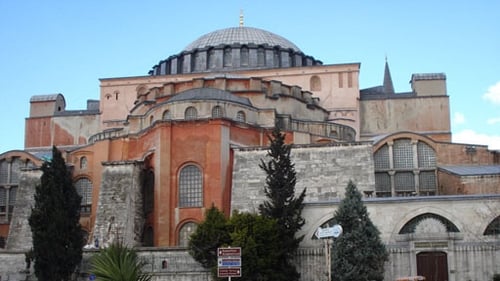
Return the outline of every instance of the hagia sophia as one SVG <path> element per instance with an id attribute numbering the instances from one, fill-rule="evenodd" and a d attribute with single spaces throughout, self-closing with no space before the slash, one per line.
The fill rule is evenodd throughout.
<path id="1" fill-rule="evenodd" d="M 260 159 L 266 159 L 269 133 L 277 126 L 286 134 L 286 142 L 293 144 L 292 157 L 297 174 L 297 192 L 307 188 L 303 215 L 307 221 L 301 232 L 305 237 L 295 259 L 303 281 L 323 280 L 326 270 L 322 241 L 314 235 L 318 227 L 328 225 L 349 181 L 353 181 L 362 193 L 364 202 L 390 254 L 386 269 L 386 280 L 394 280 L 400 276 L 421 275 L 430 280 L 466 281 L 471 280 L 489 280 L 500 271 L 500 152 L 482 145 L 451 142 L 450 97 L 447 92 L 445 73 L 416 73 L 410 76 L 411 92 L 395 92 L 388 62 L 380 68 L 381 84 L 365 89 L 359 89 L 360 62 L 336 64 L 323 61 L 302 51 L 297 44 L 269 31 L 241 25 L 207 33 L 190 43 L 179 53 L 162 58 L 150 69 L 136 70 L 142 76 L 101 78 L 99 100 L 88 100 L 86 109 L 66 110 L 66 99 L 62 93 L 33 95 L 29 104 L 30 112 L 26 119 L 24 149 L 0 152 L 0 261 L 0 280 L 17 280 L 24 268 L 24 253 L 31 248 L 31 231 L 27 222 L 33 201 L 34 190 L 41 176 L 40 164 L 51 157 L 52 145 L 61 150 L 72 172 L 76 189 L 82 197 L 80 221 L 90 245 L 97 239 L 103 246 L 119 238 L 138 248 L 155 280 L 209 280 L 209 274 L 187 255 L 186 246 L 190 235 L 204 218 L 205 213 L 213 204 L 229 216 L 233 210 L 256 212 L 264 199 L 265 174 L 259 167 Z"/>

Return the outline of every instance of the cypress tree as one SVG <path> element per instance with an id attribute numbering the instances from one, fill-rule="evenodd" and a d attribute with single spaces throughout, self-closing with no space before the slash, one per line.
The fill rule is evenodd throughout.
<path id="1" fill-rule="evenodd" d="M 263 216 L 277 220 L 280 239 L 279 240 L 280 245 L 276 248 L 280 251 L 279 259 L 281 263 L 277 269 L 283 273 L 284 280 L 298 280 L 300 276 L 292 262 L 299 245 L 303 238 L 294 236 L 302 227 L 305 223 L 304 219 L 301 215 L 306 189 L 303 190 L 297 198 L 295 194 L 296 174 L 294 166 L 290 158 L 291 145 L 285 143 L 285 134 L 281 132 L 279 128 L 275 127 L 269 139 L 271 143 L 267 154 L 271 159 L 266 163 L 261 158 L 260 168 L 264 170 L 267 174 L 265 187 L 264 191 L 268 200 L 264 202 L 259 207 L 260 212 Z"/>
<path id="2" fill-rule="evenodd" d="M 29 220 L 33 238 L 33 251 L 35 275 L 39 281 L 60 281 L 69 280 L 82 259 L 83 233 L 79 222 L 80 216 L 80 205 L 81 199 L 74 186 L 70 172 L 67 167 L 60 151 L 53 147 L 52 152 L 52 159 L 44 162 L 42 166 L 42 172 L 41 183 L 36 187 L 35 196 L 35 204 L 30 215 Z"/>
<path id="3" fill-rule="evenodd" d="M 373 280 L 378 281 L 384 279 L 384 264 L 388 259 L 388 254 L 385 247 L 380 238 L 380 233 L 369 217 L 369 214 L 361 199 L 363 197 L 351 180 L 346 189 L 345 197 L 341 202 L 339 207 L 335 212 L 333 220 L 342 226 L 343 230 L 343 234 L 334 240 L 332 251 L 332 281 L 369 281 Z"/>

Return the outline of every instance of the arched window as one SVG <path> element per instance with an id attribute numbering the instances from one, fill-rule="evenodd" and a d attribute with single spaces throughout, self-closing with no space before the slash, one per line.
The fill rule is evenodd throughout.
<path id="1" fill-rule="evenodd" d="M 214 118 L 218 118 L 223 117 L 223 113 L 222 108 L 221 106 L 214 106 L 212 109 L 212 117 Z"/>
<path id="2" fill-rule="evenodd" d="M 78 193 L 82 198 L 81 202 L 80 207 L 81 214 L 90 214 L 92 205 L 92 185 L 91 181 L 87 178 L 80 178 L 75 182 L 75 186 L 76 190 Z"/>
<path id="3" fill-rule="evenodd" d="M 248 66 L 249 64 L 249 51 L 248 47 L 244 46 L 240 49 L 240 61 L 241 66 Z"/>
<path id="4" fill-rule="evenodd" d="M 154 186 L 155 176 L 153 170 L 149 170 L 144 172 L 143 189 L 143 206 L 144 214 L 147 215 L 153 211 L 154 207 Z"/>
<path id="5" fill-rule="evenodd" d="M 321 91 L 321 81 L 319 77 L 315 75 L 310 78 L 310 89 L 313 91 Z"/>
<path id="6" fill-rule="evenodd" d="M 195 108 L 191 106 L 192 107 L 188 107 L 185 111 L 185 119 L 188 120 L 192 120 L 197 118 L 197 112 L 196 108 Z"/>
<path id="7" fill-rule="evenodd" d="M 381 147 L 374 153 L 375 175 L 375 184 L 376 194 L 378 197 L 399 196 L 428 195 L 434 195 L 437 189 L 436 166 L 436 158 L 434 150 L 427 144 L 421 141 L 414 140 L 407 138 L 403 138 L 389 142 Z"/>
<path id="8" fill-rule="evenodd" d="M 87 158 L 84 156 L 83 155 L 80 159 L 80 169 L 84 170 L 87 169 Z"/>
<path id="9" fill-rule="evenodd" d="M 189 242 L 189 239 L 191 235 L 197 228 L 197 224 L 193 222 L 187 222 L 180 228 L 179 233 L 178 245 L 182 247 L 187 247 Z"/>
<path id="10" fill-rule="evenodd" d="M 433 213 L 425 213 L 415 217 L 409 221 L 403 226 L 399 232 L 399 234 L 403 234 L 427 232 L 459 232 L 458 228 L 450 221 L 444 217 Z"/>
<path id="11" fill-rule="evenodd" d="M 149 125 L 152 125 L 154 120 L 154 116 L 150 116 L 149 121 Z"/>
<path id="12" fill-rule="evenodd" d="M 500 216 L 498 216 L 489 224 L 484 232 L 484 235 L 500 235 Z"/>
<path id="13" fill-rule="evenodd" d="M 280 51 L 279 48 L 274 48 L 273 53 L 273 59 L 274 67 L 280 67 L 281 65 Z"/>
<path id="14" fill-rule="evenodd" d="M 199 57 L 199 53 L 198 51 L 194 51 L 191 55 L 191 72 L 198 70 Z"/>
<path id="15" fill-rule="evenodd" d="M 155 246 L 154 245 L 154 232 L 152 227 L 150 226 L 149 226 L 145 228 L 144 231 L 142 239 L 142 246 L 149 247 Z"/>
<path id="16" fill-rule="evenodd" d="M 202 199 L 203 195 L 202 190 L 202 175 L 201 171 L 197 166 L 193 165 L 187 165 L 181 169 L 179 176 L 179 207 L 202 207 Z"/>
<path id="17" fill-rule="evenodd" d="M 23 161 L 18 157 L 14 157 L 9 159 L 0 160 L 0 220 L 5 220 L 6 218 L 9 222 L 11 220 L 13 211 L 16 200 L 20 174 L 21 168 L 26 167 L 31 167 L 32 163 L 28 161 Z"/>
<path id="18" fill-rule="evenodd" d="M 212 69 L 216 67 L 216 59 L 215 50 L 212 48 L 210 48 L 207 53 L 207 67 L 208 69 Z"/>
<path id="19" fill-rule="evenodd" d="M 265 66 L 265 49 L 263 47 L 259 47 L 257 51 L 257 65 L 260 66 Z"/>
<path id="20" fill-rule="evenodd" d="M 232 49 L 229 47 L 225 47 L 223 51 L 223 64 L 226 68 L 228 66 L 232 66 Z"/>
<path id="21" fill-rule="evenodd" d="M 236 116 L 236 120 L 239 122 L 245 122 L 246 120 L 246 116 L 244 111 L 238 111 Z"/>
<path id="22" fill-rule="evenodd" d="M 170 120 L 171 118 L 171 112 L 169 110 L 165 110 L 163 113 L 162 118 L 164 120 Z"/>

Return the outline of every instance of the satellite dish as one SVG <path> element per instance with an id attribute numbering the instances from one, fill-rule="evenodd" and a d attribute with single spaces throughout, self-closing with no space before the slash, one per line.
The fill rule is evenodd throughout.
<path id="1" fill-rule="evenodd" d="M 332 235 L 334 238 L 338 238 L 342 233 L 343 231 L 342 227 L 338 224 L 335 224 L 332 228 Z"/>

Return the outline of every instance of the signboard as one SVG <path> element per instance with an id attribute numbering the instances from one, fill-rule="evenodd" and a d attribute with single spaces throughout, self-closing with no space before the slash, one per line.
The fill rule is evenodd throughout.
<path id="1" fill-rule="evenodd" d="M 241 267 L 241 257 L 235 257 L 229 258 L 223 257 L 219 257 L 218 260 L 218 266 L 221 267 Z"/>
<path id="2" fill-rule="evenodd" d="M 342 234 L 342 228 L 340 225 L 336 224 L 335 226 L 323 228 L 319 227 L 315 234 L 319 239 L 326 238 L 332 237 L 337 238 Z"/>
<path id="3" fill-rule="evenodd" d="M 219 267 L 218 270 L 218 276 L 219 278 L 230 277 L 228 278 L 235 277 L 241 277 L 241 268 Z"/>
<path id="4" fill-rule="evenodd" d="M 232 277 L 241 277 L 241 248 L 239 247 L 231 248 L 217 248 L 218 262 L 218 270 L 217 275 L 219 278 L 223 278 L 227 277 L 230 281 Z"/>
<path id="5" fill-rule="evenodd" d="M 237 247 L 233 248 L 218 248 L 218 257 L 222 257 L 237 256 L 241 256 L 241 249 L 240 247 Z"/>

